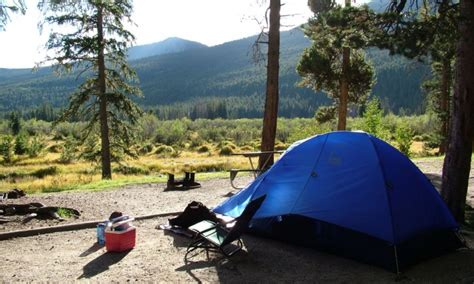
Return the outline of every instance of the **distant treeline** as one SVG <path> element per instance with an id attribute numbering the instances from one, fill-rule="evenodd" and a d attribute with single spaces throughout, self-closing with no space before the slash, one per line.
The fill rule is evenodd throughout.
<path id="1" fill-rule="evenodd" d="M 160 119 L 172 119 L 186 117 L 193 119 L 222 117 L 229 118 L 253 118 L 262 117 L 265 92 L 265 64 L 254 64 L 250 58 L 250 47 L 256 38 L 251 37 L 213 47 L 187 50 L 183 52 L 150 57 L 130 62 L 137 71 L 140 79 L 140 86 L 144 93 L 144 98 L 136 100 L 145 110 L 155 112 Z M 0 111 L 6 113 L 16 110 L 22 110 L 24 116 L 46 120 L 50 120 L 59 109 L 67 104 L 68 98 L 78 84 L 73 74 L 56 77 L 50 68 L 42 68 L 35 73 L 28 70 L 0 69 Z M 430 69 L 428 64 L 407 60 L 399 56 L 389 56 L 387 51 L 371 49 L 366 53 L 376 67 L 376 83 L 371 94 L 380 98 L 384 109 L 388 112 L 407 114 L 419 114 L 425 111 L 425 101 L 420 85 L 428 76 Z M 280 96 L 279 117 L 312 117 L 319 106 L 331 103 L 323 94 L 316 94 L 313 90 L 296 86 L 300 78 L 295 69 L 303 51 L 310 43 L 299 30 L 282 32 L 280 64 Z M 48 112 L 51 105 L 53 113 Z"/>

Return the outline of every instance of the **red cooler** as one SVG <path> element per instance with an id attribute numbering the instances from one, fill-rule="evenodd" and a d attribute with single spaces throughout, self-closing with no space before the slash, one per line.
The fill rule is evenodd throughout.
<path id="1" fill-rule="evenodd" d="M 121 252 L 133 249 L 135 245 L 136 241 L 136 227 L 130 226 L 125 230 L 121 231 L 113 230 L 105 230 L 105 244 L 107 252 Z"/>

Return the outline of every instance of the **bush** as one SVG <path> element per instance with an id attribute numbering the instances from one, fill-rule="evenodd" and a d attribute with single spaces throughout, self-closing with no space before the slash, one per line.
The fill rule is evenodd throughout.
<path id="1" fill-rule="evenodd" d="M 401 123 L 397 128 L 395 132 L 395 139 L 398 145 L 399 150 L 404 154 L 409 157 L 410 157 L 411 153 L 410 152 L 410 148 L 413 141 L 413 137 L 414 135 L 413 130 L 409 127 L 407 123 Z"/>
<path id="2" fill-rule="evenodd" d="M 9 163 L 13 162 L 14 158 L 14 141 L 12 136 L 8 135 L 7 135 L 2 138 L 2 139 L 0 143 L 0 154 L 3 158 L 3 162 L 8 163 Z"/>
<path id="3" fill-rule="evenodd" d="M 233 148 L 229 146 L 225 145 L 227 146 L 224 146 L 220 149 L 219 154 L 220 155 L 228 156 L 229 155 L 233 154 Z"/>
<path id="4" fill-rule="evenodd" d="M 246 151 L 244 152 L 251 151 L 255 151 L 255 148 L 249 145 L 244 145 L 246 146 L 241 147 L 241 151 Z"/>
<path id="5" fill-rule="evenodd" d="M 285 150 L 289 147 L 287 144 L 281 143 L 277 143 L 274 148 L 276 151 L 280 151 Z"/>
<path id="6" fill-rule="evenodd" d="M 70 163 L 76 159 L 76 144 L 72 136 L 69 136 L 66 140 L 64 144 L 63 150 L 59 159 L 59 162 L 64 163 Z"/>
<path id="7" fill-rule="evenodd" d="M 376 98 L 372 98 L 367 104 L 366 109 L 363 115 L 364 125 L 364 126 L 363 130 L 377 137 L 380 137 L 380 133 L 382 126 L 382 121 L 383 111 L 380 106 L 380 101 Z"/>
<path id="8" fill-rule="evenodd" d="M 31 119 L 24 123 L 23 129 L 31 136 L 46 135 L 50 135 L 52 131 L 52 123 L 41 120 Z"/>
<path id="9" fill-rule="evenodd" d="M 150 171 L 149 170 L 138 167 L 124 165 L 120 165 L 120 166 L 114 169 L 114 172 L 121 173 L 125 175 L 149 175 L 150 173 Z"/>
<path id="10" fill-rule="evenodd" d="M 28 150 L 29 138 L 26 132 L 23 131 L 16 137 L 15 142 L 15 154 L 20 155 L 26 154 Z"/>
<path id="11" fill-rule="evenodd" d="M 56 140 L 63 139 L 70 136 L 74 137 L 76 139 L 81 139 L 86 123 L 80 122 L 71 123 L 69 122 L 64 122 L 57 124 L 55 127 L 55 132 L 56 132 L 54 137 Z"/>
<path id="12" fill-rule="evenodd" d="M 138 150 L 139 153 L 143 155 L 153 152 L 154 146 L 153 144 L 149 143 L 148 143 L 144 145 Z"/>
<path id="13" fill-rule="evenodd" d="M 45 147 L 45 143 L 41 141 L 44 141 L 44 139 L 41 139 L 37 136 L 35 136 L 31 142 L 30 146 L 28 149 L 28 153 L 29 157 L 35 157 L 39 156 Z"/>
<path id="14" fill-rule="evenodd" d="M 47 151 L 51 153 L 61 153 L 65 150 L 64 149 L 63 145 L 59 144 L 55 144 L 51 145 L 51 146 L 47 148 Z"/>
<path id="15" fill-rule="evenodd" d="M 211 149 L 210 148 L 208 145 L 203 145 L 197 149 L 197 152 L 200 153 L 206 153 L 210 152 Z"/>
<path id="16" fill-rule="evenodd" d="M 151 114 L 147 114 L 143 116 L 142 116 L 139 121 L 140 129 L 140 134 L 141 138 L 145 141 L 150 140 L 156 137 L 157 133 L 157 129 L 159 128 L 160 123 L 158 119 L 155 115 Z"/>
<path id="17" fill-rule="evenodd" d="M 30 175 L 34 177 L 41 178 L 39 179 L 46 177 L 44 176 L 55 175 L 58 173 L 58 168 L 54 166 L 50 167 L 48 167 L 46 168 L 40 169 L 31 173 Z"/>
<path id="18" fill-rule="evenodd" d="M 168 145 L 172 145 L 180 143 L 184 143 L 186 139 L 188 131 L 187 125 L 185 120 L 177 120 L 173 121 L 165 121 L 161 123 L 160 128 L 157 129 L 157 133 L 154 140 L 155 142 Z"/>
<path id="19" fill-rule="evenodd" d="M 155 154 L 156 154 L 160 157 L 172 157 L 175 152 L 174 148 L 170 146 L 165 145 L 161 145 L 156 149 Z"/>

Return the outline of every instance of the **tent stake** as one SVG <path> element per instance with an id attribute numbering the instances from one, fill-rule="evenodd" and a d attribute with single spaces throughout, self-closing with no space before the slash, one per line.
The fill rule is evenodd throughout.
<path id="1" fill-rule="evenodd" d="M 399 267 L 398 257 L 396 245 L 392 246 L 394 247 L 394 254 L 396 263 L 396 267 L 397 275 L 399 275 L 400 274 Z"/>

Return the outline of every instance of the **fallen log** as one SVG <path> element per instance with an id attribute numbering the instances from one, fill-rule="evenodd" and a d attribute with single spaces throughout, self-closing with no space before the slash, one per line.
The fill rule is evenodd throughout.
<path id="1" fill-rule="evenodd" d="M 25 237 L 38 235 L 59 232 L 78 230 L 82 229 L 95 228 L 97 224 L 102 222 L 105 220 L 96 220 L 94 221 L 89 221 L 78 223 L 60 225 L 56 226 L 37 228 L 24 230 L 20 230 L 0 233 L 0 240 L 3 240 L 20 237 Z M 173 212 L 154 214 L 146 215 L 135 217 L 134 216 L 135 220 L 143 220 L 161 217 L 173 216 L 182 213 L 181 211 L 178 212 Z"/>
<path id="2" fill-rule="evenodd" d="M 7 192 L 0 192 L 0 200 L 15 199 L 20 198 L 26 195 L 24 191 L 16 188 L 13 189 Z"/>
<path id="3" fill-rule="evenodd" d="M 24 220 L 29 220 L 33 218 L 41 218 L 46 219 L 50 218 L 54 219 L 63 220 L 63 218 L 58 215 L 59 210 L 66 210 L 72 215 L 76 217 L 81 216 L 78 210 L 72 208 L 52 206 L 46 206 L 41 203 L 29 203 L 25 204 L 0 204 L 0 215 L 10 216 L 15 215 L 28 215 Z"/>

